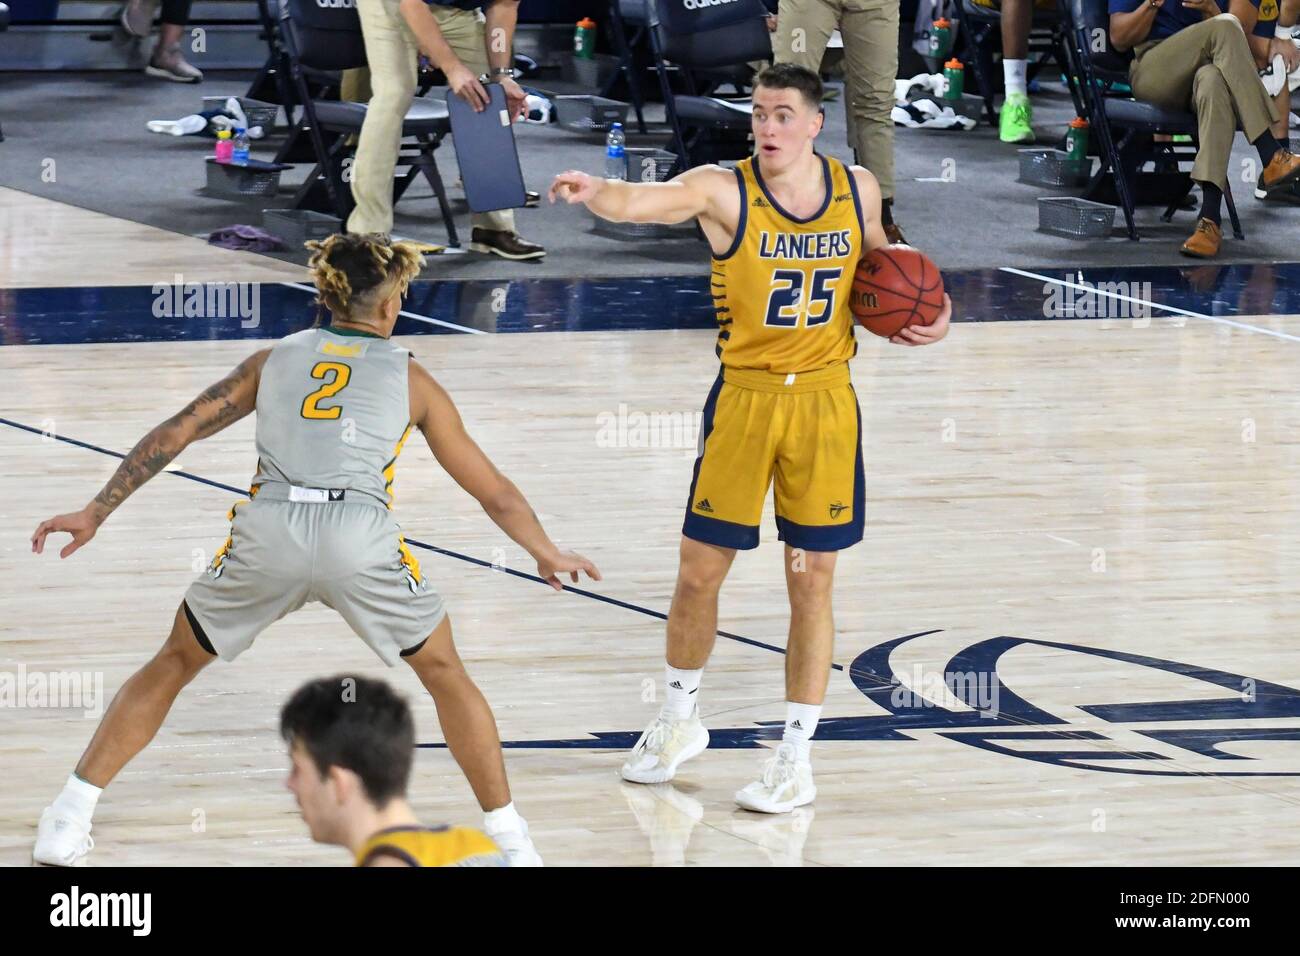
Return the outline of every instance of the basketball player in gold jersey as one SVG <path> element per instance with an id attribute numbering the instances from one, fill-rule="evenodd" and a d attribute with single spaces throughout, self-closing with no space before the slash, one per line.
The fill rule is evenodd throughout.
<path id="1" fill-rule="evenodd" d="M 709 737 L 698 716 L 698 688 L 716 637 L 718 593 L 738 550 L 756 548 L 764 497 L 774 480 L 777 529 L 785 545 L 785 570 L 791 613 L 786 663 L 787 716 L 782 743 L 757 780 L 736 793 L 738 805 L 757 812 L 785 812 L 815 800 L 809 752 L 828 682 L 834 635 L 830 598 L 837 552 L 862 540 L 864 501 L 860 414 L 847 363 L 856 351 L 849 296 L 858 260 L 865 251 L 888 244 L 880 221 L 881 193 L 871 172 L 816 153 L 812 145 L 822 126 L 822 84 L 816 73 L 790 63 L 767 68 L 755 81 L 753 100 L 754 155 L 731 169 L 701 166 L 659 185 L 602 180 L 574 170 L 557 175 L 549 193 L 612 221 L 679 223 L 696 217 L 713 251 L 711 287 L 720 328 L 716 350 L 723 366 L 706 402 L 680 552 L 679 573 L 668 619 L 665 705 L 625 760 L 621 775 L 630 782 L 657 783 L 672 779 L 681 763 L 707 749 Z M 928 345 L 946 336 L 952 311 L 948 297 L 934 325 L 906 327 L 890 340 L 903 345 Z"/>
<path id="2" fill-rule="evenodd" d="M 315 841 L 348 847 L 357 866 L 507 866 L 509 860 L 485 833 L 468 827 L 422 827 L 407 801 L 406 795 L 416 743 L 413 717 L 407 703 L 383 681 L 347 675 L 311 681 L 298 689 L 281 710 L 281 734 L 290 746 L 292 770 L 287 782 Z"/>

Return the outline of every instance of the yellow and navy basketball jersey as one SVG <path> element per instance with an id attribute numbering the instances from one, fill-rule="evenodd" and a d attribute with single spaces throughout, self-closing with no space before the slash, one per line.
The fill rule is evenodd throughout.
<path id="1" fill-rule="evenodd" d="M 720 329 L 717 351 L 724 367 L 763 370 L 784 374 L 811 371 L 843 363 L 855 354 L 854 322 L 848 305 L 855 271 L 864 246 L 857 186 L 847 166 L 837 159 L 819 155 L 825 189 L 824 205 L 810 218 L 798 219 L 783 210 L 764 184 L 756 156 L 743 160 L 734 168 L 741 194 L 740 216 L 733 245 L 725 254 L 713 256 L 711 286 Z"/>
<path id="2" fill-rule="evenodd" d="M 356 866 L 367 866 L 375 857 L 386 855 L 401 860 L 411 866 L 428 867 L 457 866 L 508 866 L 508 859 L 486 834 L 471 828 L 445 826 L 440 828 L 408 827 L 402 826 L 379 831 L 371 837 L 356 854 Z"/>

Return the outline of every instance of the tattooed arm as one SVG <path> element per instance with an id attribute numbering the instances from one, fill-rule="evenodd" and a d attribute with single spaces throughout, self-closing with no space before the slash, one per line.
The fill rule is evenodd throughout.
<path id="1" fill-rule="evenodd" d="M 42 553 L 46 536 L 53 532 L 69 532 L 74 539 L 60 551 L 60 558 L 66 558 L 93 538 L 100 524 L 131 494 L 165 467 L 191 443 L 217 433 L 254 410 L 260 373 L 270 349 L 263 349 L 250 356 L 224 378 L 207 389 L 178 413 L 157 426 L 138 442 L 95 498 L 80 511 L 57 516 L 42 523 L 32 537 L 32 552 Z"/>

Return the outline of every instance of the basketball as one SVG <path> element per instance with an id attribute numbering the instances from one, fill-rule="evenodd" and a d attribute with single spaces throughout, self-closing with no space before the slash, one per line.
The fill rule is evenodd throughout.
<path id="1" fill-rule="evenodd" d="M 857 321 L 872 333 L 889 339 L 908 325 L 931 325 L 944 308 L 944 288 L 941 275 L 936 265 L 921 251 L 906 245 L 889 245 L 869 251 L 858 262 L 850 298 L 850 308 Z"/>

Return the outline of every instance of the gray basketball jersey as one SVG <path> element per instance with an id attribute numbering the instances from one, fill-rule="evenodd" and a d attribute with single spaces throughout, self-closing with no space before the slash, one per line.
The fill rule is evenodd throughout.
<path id="1" fill-rule="evenodd" d="M 389 503 L 395 461 L 410 428 L 408 381 L 409 352 L 384 339 L 343 333 L 315 327 L 288 336 L 276 343 L 262 368 L 256 401 L 256 443 L 260 461 L 254 483 L 277 481 L 314 489 L 343 489 L 365 493 Z"/>

